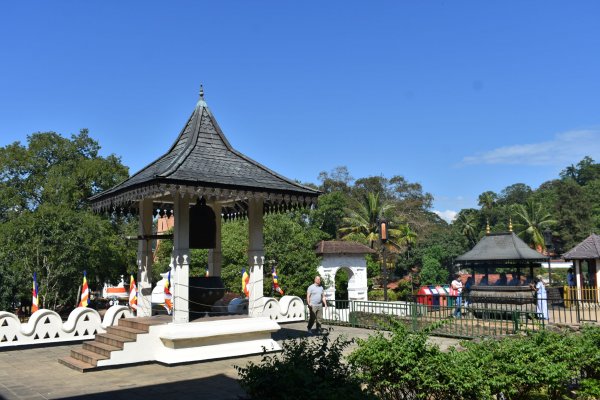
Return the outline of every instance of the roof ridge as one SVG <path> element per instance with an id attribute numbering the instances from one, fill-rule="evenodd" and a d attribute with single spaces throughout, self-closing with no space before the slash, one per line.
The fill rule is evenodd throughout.
<path id="1" fill-rule="evenodd" d="M 516 234 L 513 232 L 511 232 L 511 238 L 513 245 L 514 246 L 517 253 L 522 259 L 523 255 L 518 246 L 517 247 L 517 243 L 515 240 Z"/>
<path id="2" fill-rule="evenodd" d="M 186 143 L 185 144 L 185 149 L 170 162 L 163 173 L 156 176 L 163 177 L 169 176 L 174 173 L 183 163 L 192 152 L 198 139 L 199 129 L 202 118 L 202 111 L 203 107 L 200 103 L 207 104 L 202 100 L 198 102 L 198 103 L 190 119 L 194 119 L 194 114 L 201 114 L 193 120 L 193 125 L 191 129 L 191 134 Z M 188 125 L 189 124 L 189 120 L 184 127 L 182 132 L 178 137 L 178 139 L 166 155 L 170 153 L 176 146 Z"/>
<path id="3" fill-rule="evenodd" d="M 600 235 L 597 235 L 593 233 L 591 235 L 593 243 L 599 256 L 600 256 Z"/>

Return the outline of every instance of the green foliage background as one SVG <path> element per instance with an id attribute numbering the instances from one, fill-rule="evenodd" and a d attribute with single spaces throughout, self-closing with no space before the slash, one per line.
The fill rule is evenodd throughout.
<path id="1" fill-rule="evenodd" d="M 313 280 L 319 261 L 313 250 L 319 240 L 338 239 L 358 241 L 374 248 L 377 253 L 367 256 L 368 285 L 375 299 L 382 287 L 382 249 L 376 237 L 379 217 L 387 220 L 391 238 L 386 245 L 388 281 L 398 281 L 398 293 L 390 294 L 390 298 L 403 298 L 420 284 L 447 283 L 453 270 L 453 260 L 473 246 L 484 235 L 487 223 L 493 232 L 506 231 L 511 218 L 518 233 L 534 247 L 540 247 L 541 230 L 549 228 L 552 234 L 551 249 L 556 255 L 566 251 L 593 232 L 600 232 L 600 165 L 587 156 L 575 165 L 567 166 L 557 179 L 545 182 L 535 189 L 521 183 L 512 184 L 498 193 L 487 190 L 479 196 L 480 209 L 466 209 L 459 212 L 456 220 L 449 224 L 431 211 L 433 197 L 416 182 L 410 182 L 401 175 L 353 178 L 345 166 L 319 174 L 319 184 L 306 183 L 322 192 L 316 209 L 269 215 L 264 217 L 264 236 L 266 264 L 264 293 L 272 294 L 270 268 L 276 265 L 281 286 L 286 293 L 303 297 L 306 287 Z M 0 308 L 7 310 L 29 302 L 32 273 L 37 272 L 43 307 L 66 311 L 75 304 L 84 269 L 88 272 L 88 281 L 92 290 L 100 290 L 103 282 L 117 283 L 119 276 L 136 272 L 136 244 L 124 240 L 124 235 L 137 235 L 137 218 L 121 214 L 99 215 L 90 212 L 88 197 L 114 186 L 128 176 L 128 170 L 115 155 L 99 156 L 100 145 L 83 130 L 68 139 L 54 132 L 35 133 L 28 136 L 26 145 L 16 142 L 0 149 Z M 241 270 L 247 266 L 248 222 L 237 220 L 224 223 L 222 229 L 222 277 L 228 290 L 241 293 Z M 152 280 L 157 281 L 168 266 L 172 244 L 165 240 L 159 251 Z M 207 263 L 207 250 L 192 250 L 191 276 L 203 276 Z M 347 218 L 369 211 L 367 231 L 354 225 L 362 218 Z M 365 208 L 366 198 L 372 203 Z"/>

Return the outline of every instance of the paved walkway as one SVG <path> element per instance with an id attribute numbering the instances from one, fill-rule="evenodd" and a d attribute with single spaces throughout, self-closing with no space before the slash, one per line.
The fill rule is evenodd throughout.
<path id="1" fill-rule="evenodd" d="M 245 366 L 248 361 L 260 362 L 260 356 L 253 356 L 171 366 L 166 366 L 153 363 L 80 373 L 59 364 L 57 358 L 70 354 L 70 349 L 82 346 L 78 344 L 46 347 L 25 348 L 17 350 L 0 350 L 0 400 L 59 399 L 130 400 L 162 398 L 183 400 L 207 398 L 214 399 L 239 399 L 244 397 L 244 392 L 238 383 L 234 365 Z M 282 329 L 276 335 L 275 340 L 305 336 L 306 322 L 283 324 Z M 366 338 L 374 331 L 348 327 L 333 327 L 332 337 L 343 335 L 356 338 Z M 443 349 L 456 344 L 457 339 L 431 338 L 432 342 L 437 343 Z"/>

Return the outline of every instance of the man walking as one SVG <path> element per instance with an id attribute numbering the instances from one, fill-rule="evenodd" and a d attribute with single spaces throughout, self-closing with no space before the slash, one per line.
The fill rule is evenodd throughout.
<path id="1" fill-rule="evenodd" d="M 320 331 L 323 312 L 323 307 L 327 308 L 327 304 L 323 288 L 321 285 L 321 280 L 320 276 L 316 276 L 313 284 L 308 287 L 306 299 L 310 314 L 308 324 L 308 332 L 312 334 L 312 326 L 316 321 L 316 328 L 317 332 Z"/>

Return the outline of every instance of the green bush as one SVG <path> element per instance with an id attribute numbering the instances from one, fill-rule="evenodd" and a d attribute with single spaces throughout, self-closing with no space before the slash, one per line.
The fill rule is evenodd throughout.
<path id="1" fill-rule="evenodd" d="M 259 365 L 251 362 L 245 367 L 236 366 L 241 384 L 251 399 L 277 400 L 309 399 L 329 399 L 336 400 L 371 399 L 372 397 L 362 391 L 360 383 L 351 372 L 350 368 L 343 360 L 343 350 L 353 342 L 340 337 L 331 342 L 328 331 L 316 338 L 304 338 L 283 341 L 283 353 L 276 355 L 270 355 L 264 354 Z"/>
<path id="2" fill-rule="evenodd" d="M 370 393 L 381 399 L 419 399 L 440 398 L 438 394 L 445 387 L 440 374 L 445 368 L 446 355 L 440 351 L 438 347 L 427 345 L 427 332 L 409 333 L 404 325 L 390 320 L 392 331 L 392 336 L 380 332 L 365 340 L 358 340 L 359 347 L 349 357 L 350 364 Z"/>
<path id="3" fill-rule="evenodd" d="M 383 289 L 375 289 L 377 290 L 372 290 L 368 292 L 368 299 L 371 301 L 384 301 L 384 293 Z M 392 290 L 388 290 L 387 293 L 388 297 L 388 301 L 397 301 L 398 297 L 396 293 Z"/>
<path id="4" fill-rule="evenodd" d="M 582 375 L 581 385 L 576 392 L 579 399 L 598 399 L 600 392 L 600 329 L 590 327 L 583 330 L 581 334 L 541 331 L 522 337 L 511 337 L 498 340 L 489 339 L 478 342 L 464 342 L 462 351 L 453 349 L 443 354 L 437 347 L 427 344 L 427 328 L 419 333 L 410 333 L 406 326 L 390 318 L 388 322 L 392 327 L 390 334 L 379 333 L 366 340 L 358 340 L 359 347 L 348 357 L 351 367 L 370 393 L 382 399 L 425 399 L 429 400 L 448 399 L 489 400 L 503 398 L 510 400 L 539 399 L 551 400 L 565 398 L 574 394 L 569 392 L 571 383 Z"/>

